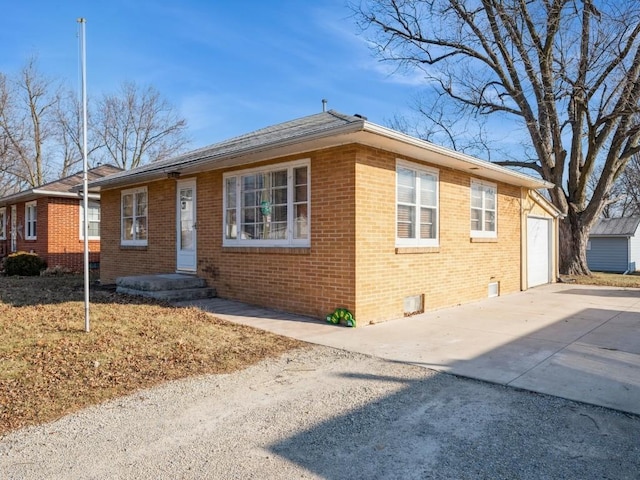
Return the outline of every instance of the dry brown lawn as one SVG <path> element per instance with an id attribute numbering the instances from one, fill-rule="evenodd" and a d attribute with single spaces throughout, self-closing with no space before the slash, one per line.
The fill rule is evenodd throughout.
<path id="1" fill-rule="evenodd" d="M 626 275 L 611 273 L 593 272 L 591 276 L 562 276 L 563 281 L 572 281 L 579 284 L 589 285 L 608 286 L 625 287 L 640 288 L 640 274 L 636 273 L 634 274 Z"/>
<path id="2" fill-rule="evenodd" d="M 288 350 L 304 347 L 303 343 L 255 329 L 226 322 L 193 308 L 181 308 L 133 297 L 116 295 L 112 290 L 91 289 L 91 332 L 84 332 L 84 304 L 83 281 L 82 277 L 68 276 L 64 277 L 0 277 L 0 435 L 11 430 L 52 420 L 81 408 L 167 381 L 195 375 L 227 373 L 241 369 L 266 358 L 278 356 Z"/>

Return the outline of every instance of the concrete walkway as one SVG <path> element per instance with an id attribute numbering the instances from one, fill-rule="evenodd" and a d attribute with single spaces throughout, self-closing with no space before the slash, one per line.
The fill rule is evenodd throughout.
<path id="1" fill-rule="evenodd" d="M 392 361 L 410 363 L 440 371 L 602 406 L 640 415 L 640 290 L 609 287 L 596 287 L 566 284 L 551 284 L 523 292 L 373 325 L 362 326 L 355 329 L 331 325 L 322 321 L 250 306 L 245 304 L 217 298 L 179 303 L 197 306 L 221 318 L 313 343 L 371 355 Z"/>

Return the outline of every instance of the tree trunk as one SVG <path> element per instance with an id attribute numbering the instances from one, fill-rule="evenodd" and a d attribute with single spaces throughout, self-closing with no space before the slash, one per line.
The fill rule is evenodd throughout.
<path id="1" fill-rule="evenodd" d="M 570 208 L 565 218 L 560 222 L 559 243 L 560 241 L 559 249 L 560 273 L 570 275 L 592 275 L 588 267 L 586 257 L 586 250 L 589 237 L 590 225 L 584 225 L 579 214 Z"/>

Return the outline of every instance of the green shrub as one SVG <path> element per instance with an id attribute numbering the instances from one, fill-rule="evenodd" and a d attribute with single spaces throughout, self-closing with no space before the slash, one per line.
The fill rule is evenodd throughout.
<path id="1" fill-rule="evenodd" d="M 47 265 L 46 262 L 35 253 L 21 252 L 16 252 L 6 257 L 4 261 L 4 270 L 6 275 L 12 276 L 16 275 L 23 276 L 39 276 L 41 271 L 46 269 Z"/>

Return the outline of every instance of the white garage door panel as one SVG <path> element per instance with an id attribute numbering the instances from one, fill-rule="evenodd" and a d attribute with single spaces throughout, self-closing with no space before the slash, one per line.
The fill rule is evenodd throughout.
<path id="1" fill-rule="evenodd" d="M 547 219 L 529 217 L 527 220 L 527 242 L 528 288 L 532 287 L 550 282 L 550 221 Z"/>

